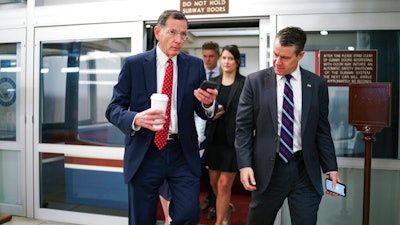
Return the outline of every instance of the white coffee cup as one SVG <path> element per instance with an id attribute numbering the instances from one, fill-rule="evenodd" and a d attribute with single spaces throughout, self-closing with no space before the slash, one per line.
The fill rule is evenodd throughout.
<path id="1" fill-rule="evenodd" d="M 154 109 L 159 109 L 164 111 L 165 114 L 165 112 L 167 107 L 168 99 L 169 99 L 167 95 L 163 94 L 155 93 L 153 93 L 150 99 L 151 99 L 151 108 Z M 163 124 L 159 125 L 153 125 L 154 128 L 157 129 L 161 130 L 163 128 Z"/>

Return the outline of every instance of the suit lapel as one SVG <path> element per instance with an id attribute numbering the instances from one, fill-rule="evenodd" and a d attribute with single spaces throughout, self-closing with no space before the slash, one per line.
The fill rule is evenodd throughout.
<path id="1" fill-rule="evenodd" d="M 183 97 L 184 90 L 187 85 L 184 84 L 187 84 L 189 69 L 189 63 L 185 62 L 188 59 L 181 54 L 180 53 L 177 57 L 178 71 L 177 70 L 178 77 L 177 78 L 178 83 L 177 88 L 177 111 L 179 112 L 180 109 L 182 105 Z"/>
<path id="2" fill-rule="evenodd" d="M 235 78 L 235 79 L 234 83 L 233 83 L 229 93 L 228 98 L 226 109 L 228 110 L 231 104 L 234 97 L 239 90 L 239 83 L 238 79 L 239 79 L 237 75 Z"/>
<path id="3" fill-rule="evenodd" d="M 276 76 L 274 72 L 270 72 L 272 71 L 268 69 L 266 75 L 264 79 L 265 87 L 266 87 L 265 94 L 263 97 L 267 103 L 268 110 L 270 113 L 271 120 L 276 134 L 278 130 L 277 111 L 277 87 Z M 260 91 L 263 92 L 263 90 Z"/>
<path id="4" fill-rule="evenodd" d="M 302 89 L 302 116 L 301 127 L 302 131 L 301 132 L 303 137 L 303 133 L 305 129 L 305 127 L 307 123 L 310 107 L 312 96 L 312 84 L 310 74 L 306 73 L 301 69 Z"/>
<path id="5" fill-rule="evenodd" d="M 152 94 L 157 92 L 157 74 L 156 67 L 157 69 L 156 62 L 156 53 L 155 48 L 149 53 L 151 54 L 147 55 L 144 61 L 143 68 L 144 66 L 144 74 L 143 74 L 147 91 L 149 96 Z"/>

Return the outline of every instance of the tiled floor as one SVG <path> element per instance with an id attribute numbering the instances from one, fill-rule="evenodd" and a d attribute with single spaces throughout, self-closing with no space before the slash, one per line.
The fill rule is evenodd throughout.
<path id="1" fill-rule="evenodd" d="M 64 223 L 60 222 L 48 221 L 32 219 L 23 217 L 13 216 L 11 220 L 8 222 L 1 224 L 4 225 L 78 225 L 76 224 Z M 165 223 L 162 221 L 160 221 L 156 224 L 158 225 L 162 225 Z"/>
<path id="2" fill-rule="evenodd" d="M 23 217 L 13 216 L 11 220 L 5 223 L 2 224 L 5 225 L 72 225 L 72 224 L 57 222 L 47 221 L 41 220 L 37 220 Z"/>

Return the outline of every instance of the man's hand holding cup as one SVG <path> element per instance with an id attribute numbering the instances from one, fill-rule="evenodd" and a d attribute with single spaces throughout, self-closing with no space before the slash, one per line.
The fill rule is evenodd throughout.
<path id="1" fill-rule="evenodd" d="M 153 131 L 157 131 L 162 129 L 167 119 L 165 113 L 167 107 L 168 101 L 168 96 L 164 94 L 162 94 L 154 93 L 151 97 L 151 108 L 148 109 L 141 112 L 136 115 L 135 120 L 135 126 L 138 126 L 149 129 Z"/>
<path id="2" fill-rule="evenodd" d="M 161 110 L 162 111 L 161 116 L 162 114 L 163 118 L 156 118 L 154 121 L 153 127 L 155 130 L 159 130 L 163 129 L 163 126 L 165 122 L 165 113 L 169 99 L 167 95 L 163 94 L 154 93 L 151 97 L 151 109 Z"/>

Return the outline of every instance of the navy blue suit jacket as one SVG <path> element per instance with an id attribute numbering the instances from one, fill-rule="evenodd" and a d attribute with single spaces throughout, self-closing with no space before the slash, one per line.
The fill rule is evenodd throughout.
<path id="1" fill-rule="evenodd" d="M 276 75 L 272 67 L 254 73 L 247 76 L 239 102 L 237 117 L 237 128 L 235 144 L 237 155 L 239 169 L 245 167 L 253 167 L 255 177 L 257 184 L 257 192 L 264 192 L 269 184 L 272 174 L 279 144 L 277 113 L 277 84 Z M 327 83 L 325 79 L 314 74 L 309 71 L 300 68 L 301 72 L 302 85 L 302 107 L 301 130 L 302 147 L 303 157 L 307 172 L 317 192 L 323 196 L 323 190 L 321 176 L 321 172 L 337 171 L 337 164 L 334 146 L 331 136 L 328 118 L 328 109 L 329 103 Z"/>
<path id="2" fill-rule="evenodd" d="M 155 132 L 147 129 L 143 128 L 136 132 L 132 130 L 132 122 L 137 113 L 147 109 L 151 106 L 150 96 L 157 92 L 156 71 L 156 47 L 151 50 L 146 52 L 131 56 L 125 59 L 118 79 L 118 83 L 114 86 L 112 99 L 106 111 L 106 116 L 108 120 L 122 131 L 125 135 L 124 174 L 124 179 L 127 184 L 130 181 L 137 171 L 148 149 L 153 141 Z M 177 102 L 178 123 L 179 137 L 184 155 L 192 171 L 196 176 L 200 176 L 201 165 L 197 135 L 194 119 L 194 111 L 203 119 L 209 119 L 206 115 L 205 111 L 201 104 L 195 97 L 193 91 L 197 89 L 205 78 L 205 71 L 203 61 L 199 58 L 181 52 L 177 57 L 178 73 Z"/>

